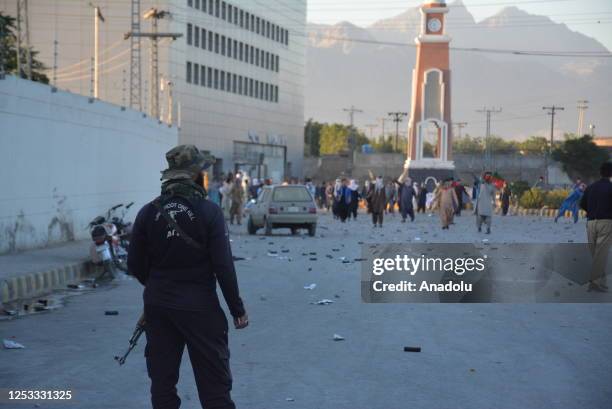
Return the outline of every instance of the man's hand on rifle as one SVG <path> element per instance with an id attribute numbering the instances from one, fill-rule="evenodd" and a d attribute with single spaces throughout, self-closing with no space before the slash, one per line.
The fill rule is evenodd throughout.
<path id="1" fill-rule="evenodd" d="M 234 324 L 236 329 L 242 329 L 248 326 L 249 322 L 248 317 L 249 316 L 245 313 L 243 316 L 234 318 Z"/>

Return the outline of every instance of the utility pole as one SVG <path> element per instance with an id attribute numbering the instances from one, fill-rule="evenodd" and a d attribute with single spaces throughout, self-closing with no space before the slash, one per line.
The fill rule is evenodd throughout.
<path id="1" fill-rule="evenodd" d="M 351 155 L 355 148 L 354 127 L 354 114 L 357 113 L 363 113 L 363 111 L 354 107 L 352 104 L 350 108 L 345 108 L 342 110 L 349 113 L 350 126 L 349 135 L 349 146 L 351 153 Z"/>
<path id="2" fill-rule="evenodd" d="M 396 151 L 398 150 L 399 134 L 399 123 L 402 122 L 403 118 L 404 117 L 408 115 L 408 113 L 406 112 L 390 112 L 387 114 L 393 118 L 391 120 L 395 123 L 396 127 L 396 132 L 395 136 L 394 149 Z"/>
<path id="3" fill-rule="evenodd" d="M 486 122 L 485 145 L 485 166 L 486 170 L 492 170 L 494 165 L 492 147 L 490 142 L 491 130 L 491 114 L 501 113 L 503 109 L 489 108 L 485 107 L 481 110 L 477 110 L 476 112 L 486 114 Z"/>
<path id="4" fill-rule="evenodd" d="M 374 129 L 379 125 L 375 124 L 366 124 L 365 127 L 369 129 L 370 140 L 372 141 L 373 139 L 373 129 Z"/>
<path id="5" fill-rule="evenodd" d="M 354 163 L 355 140 L 354 115 L 356 113 L 363 113 L 363 111 L 354 107 L 352 104 L 350 108 L 344 108 L 343 111 L 348 112 L 349 116 L 350 125 L 348 139 L 350 154 L 349 174 L 351 175 Z"/>
<path id="6" fill-rule="evenodd" d="M 94 69 L 93 92 L 93 98 L 98 99 L 99 95 L 99 30 L 99 22 L 105 22 L 104 18 L 99 7 L 89 3 L 94 10 Z"/>
<path id="7" fill-rule="evenodd" d="M 56 31 L 54 43 L 53 62 L 52 83 L 52 91 L 56 92 L 57 88 L 57 68 L 58 52 L 58 48 L 57 33 Z"/>
<path id="8" fill-rule="evenodd" d="M 93 102 L 95 91 L 95 60 L 92 56 L 91 60 L 90 75 L 90 102 Z"/>
<path id="9" fill-rule="evenodd" d="M 28 0 L 17 0 L 17 69 L 18 77 L 21 77 L 23 71 L 26 79 L 32 80 L 32 63 L 30 41 L 29 29 Z M 25 70 L 22 61 L 22 48 L 24 48 L 24 42 L 25 44 L 25 55 L 26 59 L 25 66 Z"/>
<path id="10" fill-rule="evenodd" d="M 139 36 L 140 32 L 140 0 L 131 0 L 131 33 L 136 34 L 130 37 L 130 79 L 129 83 L 130 91 L 129 98 L 130 108 L 142 111 L 142 107 L 141 88 L 142 84 L 141 73 L 141 37 Z"/>
<path id="11" fill-rule="evenodd" d="M 172 81 L 168 81 L 167 83 L 168 95 L 168 115 L 167 122 L 169 125 L 173 125 L 173 103 L 174 105 L 173 98 L 173 85 L 174 85 Z"/>
<path id="12" fill-rule="evenodd" d="M 385 142 L 385 126 L 386 122 L 390 119 L 382 117 L 384 118 L 380 118 L 377 120 L 381 121 L 382 127 L 382 141 Z"/>
<path id="13" fill-rule="evenodd" d="M 548 151 L 545 153 L 545 157 L 546 173 L 545 172 L 546 180 L 546 184 L 549 184 L 548 158 L 552 153 L 554 141 L 554 123 L 556 111 L 563 111 L 565 107 L 560 107 L 553 105 L 549 107 L 542 107 L 542 109 L 548 111 L 547 114 L 551 116 L 550 144 Z"/>
<path id="14" fill-rule="evenodd" d="M 150 97 L 151 101 L 150 112 L 150 116 L 160 120 L 159 93 L 160 84 L 159 73 L 158 43 L 160 38 L 171 38 L 175 40 L 183 35 L 182 33 L 158 33 L 158 20 L 168 16 L 169 12 L 152 8 L 144 14 L 143 19 L 147 20 L 150 19 L 152 23 L 152 33 L 133 32 L 129 32 L 124 35 L 124 39 L 136 37 L 146 37 L 151 39 L 151 51 L 150 55 L 151 59 Z"/>
<path id="15" fill-rule="evenodd" d="M 457 122 L 453 125 L 457 127 L 457 137 L 460 138 L 462 137 L 462 129 L 466 127 L 468 123 L 466 122 Z"/>
<path id="16" fill-rule="evenodd" d="M 577 106 L 579 113 L 578 125 L 577 132 L 577 137 L 583 137 L 584 119 L 585 110 L 588 109 L 588 101 L 586 100 L 579 100 L 578 102 L 577 100 L 578 106 Z"/>
<path id="17" fill-rule="evenodd" d="M 125 109 L 126 105 L 126 71 L 124 68 L 122 71 L 122 110 Z"/>

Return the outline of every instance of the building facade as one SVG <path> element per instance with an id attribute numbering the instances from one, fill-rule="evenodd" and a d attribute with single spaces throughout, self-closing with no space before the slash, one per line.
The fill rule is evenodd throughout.
<path id="1" fill-rule="evenodd" d="M 140 33 L 153 33 L 152 19 L 145 19 L 144 15 L 153 8 L 161 12 L 161 18 L 156 20 L 158 32 L 181 34 L 175 38 L 159 38 L 159 76 L 155 80 L 151 74 L 151 38 L 141 37 L 141 110 L 150 116 L 152 112 L 152 97 L 157 86 L 159 98 L 159 120 L 179 126 L 179 142 L 193 144 L 213 154 L 218 160 L 213 170 L 216 175 L 240 170 L 252 177 L 268 177 L 278 182 L 287 177 L 301 176 L 303 153 L 306 0 L 141 0 L 140 5 Z M 93 95 L 94 11 L 87 2 L 68 2 L 64 0 L 29 3 L 30 34 L 32 46 L 39 52 L 38 58 L 47 65 L 49 78 L 58 88 L 86 95 Z M 96 2 L 105 21 L 99 21 L 99 99 L 122 105 L 130 105 L 130 40 L 124 37 L 131 29 L 131 1 L 100 0 Z M 15 15 L 15 1 L 0 0 L 0 8 Z"/>

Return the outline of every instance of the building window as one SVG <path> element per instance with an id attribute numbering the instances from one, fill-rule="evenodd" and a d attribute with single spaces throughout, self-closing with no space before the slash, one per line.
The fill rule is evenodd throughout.
<path id="1" fill-rule="evenodd" d="M 266 83 L 265 85 L 265 89 L 264 98 L 267 102 L 268 101 L 269 93 L 269 84 Z"/>
<path id="2" fill-rule="evenodd" d="M 186 77 L 187 83 L 191 83 L 192 81 L 191 76 L 192 78 L 192 66 L 191 62 L 187 62 L 186 67 Z"/>
<path id="3" fill-rule="evenodd" d="M 276 72 L 279 72 L 279 57 L 280 56 L 276 55 Z"/>
<path id="4" fill-rule="evenodd" d="M 219 88 L 219 71 L 220 70 L 216 69 L 214 71 L 214 88 L 217 89 Z"/>
<path id="5" fill-rule="evenodd" d="M 235 6 L 234 9 L 234 24 L 237 25 L 238 25 L 238 16 L 239 18 L 238 14 L 238 10 Z"/>
<path id="6" fill-rule="evenodd" d="M 201 28 L 201 47 L 202 49 L 206 49 L 206 45 L 207 31 L 203 28 Z"/>
<path id="7" fill-rule="evenodd" d="M 255 25 L 256 29 L 255 32 L 258 34 L 260 34 L 260 18 L 258 17 L 257 16 L 255 21 L 256 27 Z"/>
<path id="8" fill-rule="evenodd" d="M 246 30 L 250 30 L 250 14 L 247 12 L 245 12 L 245 28 Z"/>
<path id="9" fill-rule="evenodd" d="M 206 72 L 206 67 L 202 65 L 200 66 L 201 70 L 200 79 L 200 84 L 201 86 L 205 86 Z M 203 4 L 205 4 L 204 2 Z"/>
<path id="10" fill-rule="evenodd" d="M 255 98 L 258 98 L 259 96 L 259 81 L 255 81 Z"/>
<path id="11" fill-rule="evenodd" d="M 254 64 L 255 58 L 255 48 L 252 46 L 250 46 L 250 63 L 253 64 Z"/>
<path id="12" fill-rule="evenodd" d="M 252 97 L 253 97 L 254 93 L 254 88 L 253 79 L 249 79 L 249 96 Z"/>
<path id="13" fill-rule="evenodd" d="M 218 54 L 219 52 L 219 34 L 215 33 L 215 47 L 214 52 Z"/>
<path id="14" fill-rule="evenodd" d="M 269 38 L 270 38 L 270 23 L 268 22 L 266 22 L 266 37 Z"/>
<path id="15" fill-rule="evenodd" d="M 212 88 L 213 76 L 213 71 L 211 67 L 208 67 L 207 72 L 207 86 L 210 88 Z"/>
<path id="16" fill-rule="evenodd" d="M 232 79 L 232 92 L 235 93 L 236 93 L 237 89 L 237 75 L 235 74 L 233 74 Z"/>
<path id="17" fill-rule="evenodd" d="M 226 4 L 223 0 L 222 5 L 222 9 L 221 18 L 224 20 L 226 20 Z"/>
<path id="18" fill-rule="evenodd" d="M 227 12 L 228 20 L 231 24 L 233 21 L 233 6 L 230 4 L 228 4 L 227 7 Z"/>
<path id="19" fill-rule="evenodd" d="M 244 28 L 244 11 L 241 9 L 239 13 L 240 17 L 240 24 L 239 24 L 241 28 Z"/>
<path id="20" fill-rule="evenodd" d="M 213 8 L 214 10 L 214 0 L 209 0 L 208 3 L 208 13 L 211 15 L 215 14 L 214 13 Z"/>
<path id="21" fill-rule="evenodd" d="M 271 59 L 270 57 L 270 70 L 275 71 L 275 66 L 274 68 L 275 61 L 275 57 L 274 55 L 270 55 Z"/>
<path id="22" fill-rule="evenodd" d="M 193 31 L 192 24 L 187 23 L 187 32 L 186 37 L 187 43 L 188 45 L 192 45 L 192 29 Z"/>
<path id="23" fill-rule="evenodd" d="M 192 7 L 193 5 L 193 0 L 187 0 L 187 3 L 188 7 Z"/>
<path id="24" fill-rule="evenodd" d="M 285 45 L 289 45 L 289 31 L 287 30 L 285 30 Z"/>
<path id="25" fill-rule="evenodd" d="M 193 83 L 197 85 L 199 85 L 199 64 L 195 63 L 194 62 L 193 73 Z"/>
<path id="26" fill-rule="evenodd" d="M 255 16 L 253 15 L 251 15 L 251 22 L 250 20 L 251 27 L 251 31 L 254 32 L 255 30 Z"/>
<path id="27" fill-rule="evenodd" d="M 243 92 L 243 78 L 242 76 L 238 76 L 238 92 L 241 96 Z"/>
<path id="28" fill-rule="evenodd" d="M 260 61 L 259 57 L 260 53 L 259 51 L 261 51 L 259 49 L 255 49 L 255 65 L 258 66 L 259 66 L 259 59 Z"/>
<path id="29" fill-rule="evenodd" d="M 236 59 L 237 59 L 238 53 L 238 42 L 237 40 L 233 40 L 234 45 L 233 46 L 233 58 Z"/>
<path id="30" fill-rule="evenodd" d="M 278 26 L 276 26 L 276 36 L 275 40 L 278 41 L 279 41 L 280 33 L 280 27 Z"/>
<path id="31" fill-rule="evenodd" d="M 202 0 L 202 5 L 201 9 L 203 12 L 207 12 L 207 0 Z"/>
<path id="32" fill-rule="evenodd" d="M 226 44 L 226 37 L 222 35 L 221 38 L 221 53 L 224 57 L 225 56 Z"/>
<path id="33" fill-rule="evenodd" d="M 208 31 L 208 50 L 211 52 L 213 52 L 213 35 L 214 35 L 212 31 Z"/>
<path id="34" fill-rule="evenodd" d="M 243 44 L 241 41 L 239 44 L 239 60 L 242 61 L 243 61 Z"/>
<path id="35" fill-rule="evenodd" d="M 199 47 L 199 43 L 200 35 L 199 28 L 198 26 L 194 26 L 194 45 L 195 47 Z"/>
<path id="36" fill-rule="evenodd" d="M 195 8 L 198 9 L 200 8 L 200 0 L 195 0 Z M 206 0 L 202 0 L 204 1 Z"/>
<path id="37" fill-rule="evenodd" d="M 215 17 L 217 17 L 217 19 L 220 15 L 220 0 L 215 0 Z"/>
<path id="38" fill-rule="evenodd" d="M 221 70 L 220 73 L 220 90 L 224 90 L 225 88 L 225 72 Z"/>
<path id="39" fill-rule="evenodd" d="M 231 79 L 232 81 L 231 73 L 227 72 L 229 73 L 226 73 L 226 91 L 231 92 Z"/>
<path id="40" fill-rule="evenodd" d="M 232 41 L 229 37 L 227 40 L 227 51 L 228 57 L 232 58 Z"/>

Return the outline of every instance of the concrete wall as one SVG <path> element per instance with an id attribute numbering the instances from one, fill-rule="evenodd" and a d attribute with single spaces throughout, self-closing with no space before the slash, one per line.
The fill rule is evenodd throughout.
<path id="1" fill-rule="evenodd" d="M 142 204 L 159 194 L 159 171 L 165 167 L 165 152 L 178 142 L 177 130 L 152 120 L 135 111 L 123 110 L 118 106 L 98 101 L 92 103 L 85 97 L 65 92 L 52 92 L 50 87 L 9 76 L 0 82 L 0 254 L 35 247 L 43 247 L 53 243 L 88 237 L 87 223 L 113 205 L 132 201 L 136 203 L 127 216 L 132 219 Z"/>
<path id="2" fill-rule="evenodd" d="M 495 158 L 493 169 L 509 180 L 525 180 L 532 183 L 541 176 L 546 174 L 544 157 L 538 155 L 498 154 Z M 362 180 L 368 177 L 370 171 L 375 175 L 381 175 L 386 178 L 396 177 L 401 174 L 405 160 L 405 154 L 366 154 L 356 153 L 351 177 Z M 334 155 L 317 158 L 305 158 L 304 165 L 305 176 L 318 180 L 333 180 L 339 175 L 345 175 L 350 163 L 348 158 Z M 473 180 L 473 175 L 480 175 L 484 167 L 484 159 L 483 155 L 454 154 L 453 158 L 455 162 L 455 177 L 461 178 L 469 183 Z M 557 163 L 551 163 L 549 169 L 549 176 L 552 184 L 557 184 L 561 185 L 571 183 Z"/>

